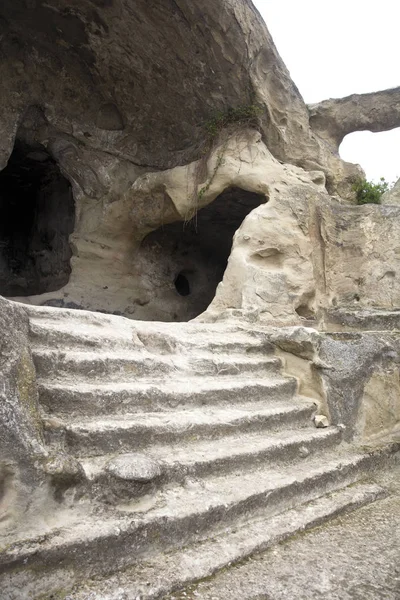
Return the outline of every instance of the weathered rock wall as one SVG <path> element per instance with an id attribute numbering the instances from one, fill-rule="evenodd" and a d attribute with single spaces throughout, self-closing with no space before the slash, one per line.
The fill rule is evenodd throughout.
<path id="1" fill-rule="evenodd" d="M 300 327 L 289 327 L 267 332 L 268 338 L 277 347 L 277 353 L 283 361 L 286 372 L 298 377 L 300 394 L 315 398 L 320 412 L 326 415 L 330 422 L 343 428 L 344 439 L 361 443 L 370 443 L 400 430 L 400 335 L 398 331 L 351 333 L 320 333 L 310 328 Z"/>
<path id="2" fill-rule="evenodd" d="M 30 301 L 116 312 L 136 318 L 185 319 L 195 315 L 175 296 L 166 312 L 162 293 L 174 293 L 175 262 L 157 266 L 157 254 L 138 249 L 145 235 L 169 222 L 186 219 L 186 212 L 178 210 L 160 189 L 144 199 L 134 181 L 144 173 L 191 163 L 209 151 L 208 124 L 215 113 L 257 104 L 260 108 L 259 129 L 271 153 L 280 160 L 325 172 L 331 189 L 348 190 L 348 181 L 359 169 L 341 162 L 310 129 L 308 110 L 288 73 L 259 14 L 249 1 L 191 2 L 184 0 L 151 3 L 119 1 L 105 2 L 52 0 L 51 4 L 40 1 L 6 0 L 0 8 L 0 73 L 3 84 L 0 117 L 0 167 L 7 165 L 15 143 L 23 143 L 37 157 L 44 153 L 54 161 L 72 187 L 75 204 L 75 227 L 64 255 L 72 254 L 70 282 L 56 294 L 45 295 Z M 62 265 L 59 273 L 51 273 L 51 282 L 37 281 L 35 289 L 51 291 L 63 285 L 66 272 Z M 5 286 L 0 291 L 12 295 L 32 296 L 32 286 Z M 4 265 L 12 280 L 20 278 L 13 263 Z M 56 253 L 52 241 L 38 253 Z M 209 278 L 205 277 L 206 297 L 212 297 Z M 30 282 L 29 272 L 21 280 Z M 24 238 L 19 246 L 30 245 Z"/>
<path id="3" fill-rule="evenodd" d="M 392 205 L 400 205 L 400 179 L 399 179 L 392 188 L 383 194 L 381 198 L 381 204 Z"/>
<path id="4" fill-rule="evenodd" d="M 329 99 L 313 105 L 309 105 L 310 121 L 313 130 L 330 145 L 334 151 L 338 151 L 342 141 L 347 134 L 357 131 L 368 130 L 374 132 L 386 131 L 400 126 L 400 87 L 364 94 L 355 94 L 339 99 Z"/>
<path id="5" fill-rule="evenodd" d="M 210 306 L 201 318 L 207 320 L 236 317 L 283 325 L 305 323 L 323 326 L 325 313 L 338 308 L 359 309 L 368 308 L 392 310 L 400 306 L 400 289 L 398 281 L 400 250 L 396 245 L 399 236 L 400 210 L 393 206 L 349 206 L 330 196 L 326 191 L 324 172 L 308 171 L 277 161 L 265 145 L 258 130 L 241 128 L 224 133 L 206 157 L 189 165 L 158 172 L 140 174 L 125 192 L 121 192 L 128 179 L 117 168 L 109 197 L 99 204 L 95 199 L 78 203 L 75 232 L 71 238 L 74 253 L 70 280 L 62 290 L 23 300 L 35 303 L 109 311 L 139 319 L 186 320 L 193 318 Z M 187 279 L 188 293 L 180 294 L 176 284 L 178 276 Z"/>
<path id="6" fill-rule="evenodd" d="M 307 107 L 290 77 L 258 12 L 249 0 L 135 2 L 116 0 L 110 2 L 5 0 L 0 8 L 0 74 L 3 84 L 0 117 L 0 166 L 13 163 L 16 181 L 24 180 L 12 158 L 22 143 L 32 161 L 55 166 L 70 185 L 73 193 L 75 222 L 67 243 L 68 230 L 52 232 L 34 222 L 17 242 L 18 250 L 26 248 L 26 265 L 36 273 L 20 272 L 11 258 L 0 266 L 7 276 L 0 293 L 20 297 L 24 302 L 100 310 L 139 319 L 188 320 L 200 314 L 212 299 L 225 267 L 235 213 L 243 218 L 256 206 L 236 237 L 226 275 L 206 319 L 237 309 L 283 324 L 320 318 L 320 309 L 336 302 L 347 304 L 351 295 L 360 295 L 352 273 L 336 277 L 332 262 L 345 261 L 351 271 L 358 266 L 346 237 L 339 232 L 347 218 L 338 203 L 320 217 L 333 196 L 340 202 L 353 202 L 352 184 L 363 170 L 338 158 L 338 146 L 343 135 L 359 128 L 386 129 L 398 124 L 397 90 L 336 100 Z M 385 308 L 396 303 L 397 286 L 390 275 L 379 293 L 375 285 L 381 275 L 379 251 L 360 249 L 364 284 L 360 303 Z M 257 106 L 257 119 L 238 122 L 210 140 L 210 125 L 219 117 Z M 387 222 L 377 208 L 354 225 L 354 244 L 375 245 L 365 223 L 376 218 L 383 233 Z M 212 202 L 222 203 L 228 197 L 224 211 L 207 209 Z M 181 295 L 176 284 L 179 276 L 191 293 Z M 396 255 L 392 252 L 387 273 L 395 272 Z M 260 202 L 250 205 L 247 194 L 259 194 Z M 15 236 L 7 234 L 0 244 L 13 245 Z M 15 248 L 7 248 L 0 258 L 15 255 Z M 225 252 L 218 248 L 217 222 Z M 343 236 L 340 248 L 331 236 Z M 185 224 L 189 219 L 193 234 L 190 238 Z M 25 182 L 35 196 L 32 181 Z M 31 239 L 39 240 L 31 252 Z M 204 240 L 215 239 L 213 247 Z M 59 252 L 60 260 L 50 261 Z"/>
<path id="7" fill-rule="evenodd" d="M 361 309 L 372 308 L 392 310 L 400 307 L 400 209 L 394 206 L 368 205 L 351 207 L 330 203 L 320 209 L 320 228 L 322 241 L 327 306 L 337 306 Z"/>
<path id="8" fill-rule="evenodd" d="M 25 112 L 31 106 L 40 106 L 57 136 L 67 135 L 76 145 L 92 150 L 99 150 L 149 169 L 162 169 L 189 162 L 198 157 L 202 149 L 205 133 L 203 125 L 215 111 L 260 102 L 264 108 L 262 127 L 270 149 L 280 159 L 304 166 L 308 163 L 329 169 L 328 163 L 337 164 L 312 132 L 308 123 L 308 111 L 276 49 L 263 21 L 251 2 L 244 0 L 203 1 L 173 0 L 155 2 L 114 0 L 94 3 L 90 0 L 53 0 L 49 2 L 22 0 L 5 0 L 0 9 L 3 92 L 1 101 L 2 165 L 6 162 L 12 148 L 14 137 Z"/>
<path id="9" fill-rule="evenodd" d="M 300 395 L 312 397 L 334 425 L 344 423 L 346 440 L 365 440 L 400 429 L 399 339 L 396 332 L 337 334 L 316 331 L 338 327 L 332 312 L 381 311 L 392 330 L 399 327 L 400 208 L 391 205 L 355 207 L 352 183 L 363 173 L 360 167 L 340 161 L 337 148 L 344 134 L 362 128 L 388 128 L 398 124 L 398 110 L 388 111 L 388 102 L 397 97 L 396 90 L 376 98 L 354 97 L 307 108 L 278 54 L 266 28 L 250 0 L 4 0 L 0 7 L 0 167 L 6 179 L 12 166 L 11 194 L 0 196 L 0 215 L 16 215 L 0 225 L 0 294 L 20 293 L 21 302 L 109 312 L 145 320 L 185 321 L 197 317 L 204 323 L 193 364 L 185 356 L 195 324 L 183 327 L 178 360 L 197 376 L 183 381 L 177 397 L 159 395 L 147 378 L 159 369 L 163 384 L 176 377 L 175 364 L 163 355 L 173 348 L 161 324 L 145 325 L 143 336 L 133 332 L 125 319 L 102 317 L 107 326 L 98 337 L 98 316 L 87 315 L 69 331 L 77 313 L 68 310 L 61 321 L 61 339 L 70 344 L 71 360 L 59 348 L 60 330 L 35 324 L 51 350 L 34 358 L 51 381 L 67 366 L 75 392 L 86 394 L 87 426 L 99 407 L 113 422 L 116 412 L 142 400 L 149 411 L 155 393 L 157 410 L 167 397 L 171 409 L 185 405 L 187 391 L 203 377 L 247 371 L 251 380 L 282 364 L 274 358 L 260 367 L 247 352 L 251 346 L 241 338 L 244 362 L 221 361 L 214 331 L 240 336 L 247 328 L 262 341 L 260 352 L 273 350 L 283 359 L 285 372 L 298 377 Z M 40 420 L 36 375 L 31 355 L 26 308 L 0 298 L 0 526 L 10 530 L 17 521 L 21 536 L 43 539 L 51 528 L 80 509 L 79 484 L 88 484 L 81 462 L 65 452 L 66 423 L 51 414 Z M 99 374 L 117 388 L 123 372 L 135 384 L 143 373 L 146 387 L 136 395 L 130 388 L 108 406 L 115 390 L 88 392 Z M 47 207 L 21 229 L 18 220 L 18 185 L 24 189 L 21 213 Z M 193 425 L 171 420 L 173 430 L 191 437 Z M 113 524 L 121 557 L 129 540 Z M 128 412 L 127 449 L 137 444 Z M 383 101 L 383 117 L 374 121 L 367 112 L 370 105 L 377 111 Z M 104 447 L 122 450 L 119 426 L 114 420 L 116 446 Z M 253 115 L 250 119 L 231 118 L 243 107 Z M 210 133 L 210 126 L 222 116 L 225 125 Z M 215 393 L 230 410 L 230 394 Z M 152 414 L 142 436 L 151 440 Z M 79 539 L 88 519 L 77 520 Z M 63 188 L 47 186 L 53 175 Z M 25 249 L 21 268 L 13 259 Z M 42 426 L 47 428 L 47 451 L 43 444 Z M 86 409 L 73 415 L 72 429 Z M 149 541 L 157 529 L 142 530 Z M 296 394 L 296 381 L 289 380 L 291 393 Z M 227 321 L 213 329 L 207 322 Z M 64 545 L 65 529 L 55 544 Z M 261 390 L 260 405 L 270 395 Z M 143 364 L 135 354 L 144 349 Z M 208 347 L 212 355 L 201 359 Z M 55 400 L 50 387 L 48 402 Z M 60 514 L 70 505 L 69 516 Z"/>
<path id="10" fill-rule="evenodd" d="M 253 173 L 269 190 L 269 202 L 255 209 L 245 220 L 235 236 L 227 269 L 213 302 L 202 319 L 230 318 L 234 315 L 273 324 L 287 325 L 308 321 L 312 325 L 322 327 L 327 313 L 338 308 L 353 310 L 369 309 L 388 310 L 398 309 L 400 305 L 400 289 L 399 268 L 400 212 L 397 207 L 379 205 L 349 206 L 329 197 L 324 187 L 324 178 L 321 172 L 305 172 L 288 165 L 281 165 L 270 156 L 264 145 L 260 141 L 257 159 L 252 164 Z"/>
<path id="11" fill-rule="evenodd" d="M 44 461 L 46 454 L 43 444 L 42 422 L 39 414 L 35 367 L 32 362 L 30 346 L 28 338 L 28 317 L 23 308 L 0 297 L 0 374 L 1 378 L 0 395 L 0 523 L 3 528 L 13 524 L 14 518 L 21 518 L 33 501 L 33 492 L 42 485 L 44 479 L 40 469 L 40 463 Z"/>

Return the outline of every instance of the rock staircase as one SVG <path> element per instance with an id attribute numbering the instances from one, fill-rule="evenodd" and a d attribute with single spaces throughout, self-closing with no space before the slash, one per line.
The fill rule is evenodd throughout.
<path id="1" fill-rule="evenodd" d="M 207 576 L 302 529 L 381 497 L 384 490 L 364 478 L 379 458 L 341 444 L 341 431 L 335 427 L 316 429 L 312 420 L 316 407 L 312 399 L 297 395 L 297 380 L 282 374 L 282 365 L 262 330 L 231 325 L 194 323 L 176 324 L 135 322 L 119 317 L 79 311 L 29 307 L 32 350 L 37 371 L 46 441 L 55 459 L 47 466 L 53 477 L 55 503 L 45 520 L 14 534 L 0 554 L 0 584 L 3 600 L 46 598 L 77 600 L 122 600 L 159 598 L 182 585 Z"/>

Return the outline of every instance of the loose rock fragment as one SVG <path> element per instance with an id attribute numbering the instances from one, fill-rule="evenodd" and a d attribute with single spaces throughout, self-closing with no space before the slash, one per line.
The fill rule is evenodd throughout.
<path id="1" fill-rule="evenodd" d="M 316 415 L 314 418 L 314 423 L 317 428 L 324 428 L 329 426 L 329 421 L 327 417 L 323 415 Z"/>
<path id="2" fill-rule="evenodd" d="M 299 449 L 299 456 L 302 458 L 306 458 L 310 453 L 309 449 L 305 446 L 301 446 Z"/>

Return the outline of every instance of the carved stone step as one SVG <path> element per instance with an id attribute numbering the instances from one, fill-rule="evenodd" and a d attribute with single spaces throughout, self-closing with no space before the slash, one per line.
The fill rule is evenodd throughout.
<path id="1" fill-rule="evenodd" d="M 42 350 L 48 348 L 57 348 L 82 350 L 126 349 L 132 351 L 148 350 L 157 354 L 166 354 L 193 351 L 206 354 L 218 353 L 241 354 L 260 353 L 264 355 L 273 352 L 273 346 L 259 334 L 240 330 L 236 331 L 216 331 L 209 333 L 194 330 L 194 335 L 179 335 L 180 330 L 171 331 L 166 334 L 154 332 L 152 327 L 147 333 L 143 324 L 138 325 L 130 321 L 129 326 L 116 328 L 104 325 L 65 321 L 54 321 L 43 318 L 30 320 L 30 334 L 34 347 Z M 141 327 L 138 331 L 134 326 Z"/>
<path id="2" fill-rule="evenodd" d="M 271 466 L 290 461 L 303 461 L 307 458 L 340 443 L 342 433 L 336 428 L 332 427 L 324 430 L 319 430 L 312 428 L 274 432 L 250 434 L 246 433 L 215 440 L 191 442 L 178 446 L 151 446 L 142 453 L 120 454 L 81 459 L 81 463 L 90 486 L 91 496 L 114 503 L 148 493 L 155 488 L 172 481 L 183 482 L 189 477 L 207 477 L 247 468 L 252 469 Z"/>
<path id="3" fill-rule="evenodd" d="M 221 357 L 217 356 L 200 358 L 182 355 L 176 356 L 154 356 L 147 352 L 143 354 L 127 352 L 91 352 L 48 350 L 33 350 L 33 357 L 39 379 L 70 379 L 74 381 L 81 380 L 103 379 L 121 382 L 135 381 L 140 377 L 158 377 L 161 381 L 163 376 L 195 375 L 214 376 L 238 376 L 255 375 L 259 377 L 278 372 L 281 367 L 281 362 L 279 358 L 271 357 Z"/>
<path id="4" fill-rule="evenodd" d="M 220 351 L 226 342 L 231 350 L 238 348 L 240 353 L 245 346 L 257 346 L 264 352 L 273 352 L 273 345 L 266 340 L 262 328 L 244 326 L 239 324 L 190 322 L 186 323 L 178 323 L 135 321 L 123 317 L 86 311 L 24 305 L 24 308 L 30 317 L 30 329 L 33 342 L 39 345 L 50 346 L 54 344 L 58 347 L 61 339 L 64 346 L 70 347 L 76 344 L 83 347 L 90 346 L 104 348 L 105 343 L 110 348 L 120 344 L 125 347 L 144 348 L 156 354 L 172 353 L 190 347 L 212 350 L 213 346 Z"/>
<path id="5" fill-rule="evenodd" d="M 288 400 L 296 393 L 297 383 L 296 379 L 279 377 L 261 379 L 253 382 L 248 379 L 242 380 L 238 377 L 230 378 L 221 377 L 215 378 L 201 377 L 194 381 L 193 378 L 161 382 L 156 379 L 152 381 L 142 381 L 135 383 L 68 383 L 56 383 L 45 381 L 39 385 L 40 401 L 48 414 L 83 416 L 132 413 L 144 411 L 156 412 L 168 411 L 175 408 L 188 409 L 195 407 L 215 405 L 235 405 L 246 402 L 264 402 L 268 404 Z"/>
<path id="6" fill-rule="evenodd" d="M 346 514 L 385 497 L 386 491 L 374 483 L 359 483 L 338 490 L 267 519 L 251 520 L 234 529 L 200 544 L 194 544 L 170 553 L 159 553 L 132 567 L 105 578 L 88 580 L 67 595 L 70 600 L 118 600 L 122 598 L 139 598 L 143 600 L 157 600 L 179 588 L 209 577 L 218 571 L 278 544 L 294 535 L 318 526 L 335 517 Z"/>
<path id="7" fill-rule="evenodd" d="M 332 332 L 336 332 L 340 331 L 349 332 L 353 331 L 357 332 L 361 331 L 391 331 L 400 329 L 400 309 L 391 310 L 363 309 L 356 310 L 352 309 L 341 308 L 339 309 L 331 309 L 326 313 L 325 324 L 326 330 Z"/>
<path id="8" fill-rule="evenodd" d="M 262 539 L 268 539 L 269 519 L 317 498 L 356 482 L 365 469 L 375 461 L 374 457 L 346 452 L 343 456 L 336 449 L 298 464 L 280 465 L 276 468 L 262 468 L 190 482 L 186 485 L 160 490 L 149 502 L 140 501 L 124 508 L 124 512 L 99 513 L 79 515 L 65 527 L 59 526 L 52 531 L 47 529 L 45 534 L 6 541 L 0 560 L 1 573 L 13 571 L 17 574 L 21 566 L 36 573 L 41 565 L 46 565 L 46 575 L 50 575 L 52 569 L 72 575 L 71 580 L 120 571 L 160 552 L 175 550 L 202 540 L 214 540 L 221 532 L 227 541 L 232 534 L 233 553 L 240 556 L 241 541 L 246 530 L 248 541 L 253 521 L 258 521 L 255 531 L 264 532 L 261 538 L 256 536 L 253 543 L 245 544 L 245 555 L 263 544 Z M 55 585 L 61 585 L 65 582 L 60 577 Z M 217 559 L 217 568 L 221 565 Z"/>
<path id="9" fill-rule="evenodd" d="M 275 403 L 271 406 L 253 404 L 238 406 L 234 408 L 209 407 L 165 412 L 128 414 L 121 416 L 109 415 L 63 422 L 57 419 L 44 419 L 47 443 L 59 444 L 63 443 L 68 451 L 77 456 L 93 456 L 116 452 L 125 453 L 148 447 L 154 444 L 172 444 L 203 439 L 213 440 L 228 435 L 244 432 L 264 431 L 294 426 L 300 427 L 311 423 L 312 414 L 315 410 L 315 404 L 310 400 L 298 399 L 285 404 Z"/>

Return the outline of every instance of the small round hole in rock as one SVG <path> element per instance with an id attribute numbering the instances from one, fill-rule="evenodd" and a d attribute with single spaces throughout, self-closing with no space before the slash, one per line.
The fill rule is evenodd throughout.
<path id="1" fill-rule="evenodd" d="M 177 291 L 179 295 L 183 296 L 187 296 L 191 293 L 189 281 L 186 276 L 182 273 L 179 273 L 175 279 L 174 283 Z"/>

